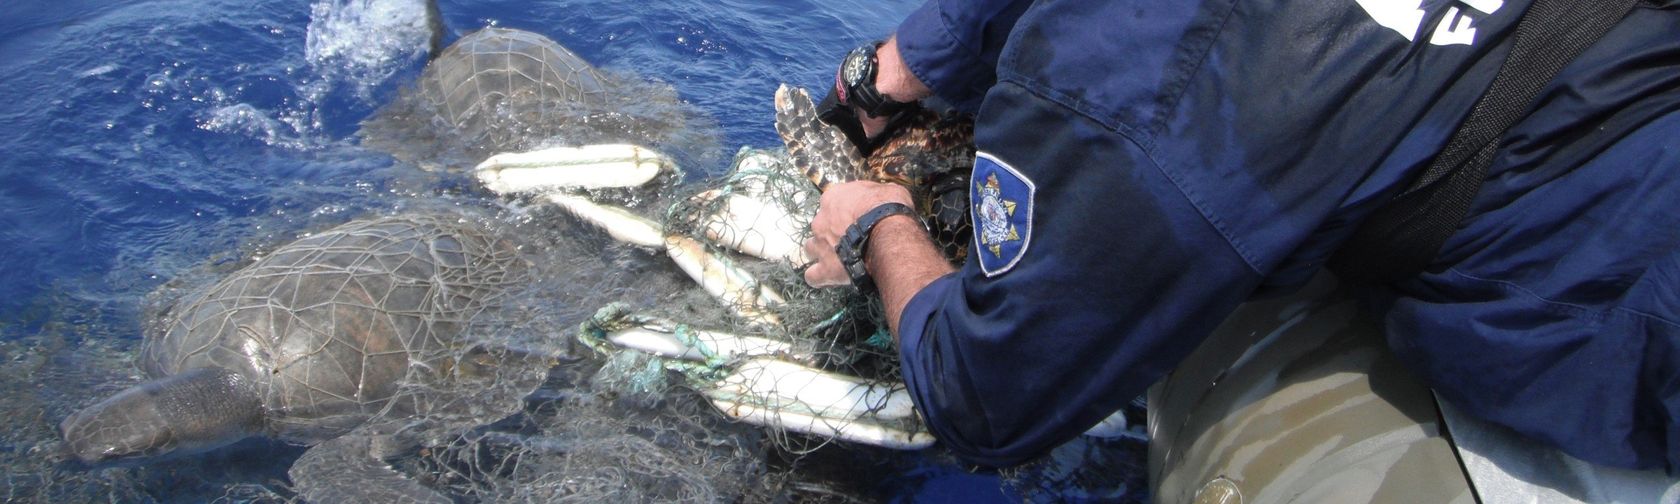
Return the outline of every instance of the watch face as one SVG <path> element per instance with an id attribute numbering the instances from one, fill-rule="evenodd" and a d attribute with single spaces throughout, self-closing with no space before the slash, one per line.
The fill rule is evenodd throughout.
<path id="1" fill-rule="evenodd" d="M 858 49 L 849 54 L 844 64 L 843 70 L 844 78 L 848 87 L 854 87 L 860 84 L 867 77 L 869 61 L 869 54 L 865 53 L 862 49 Z"/>

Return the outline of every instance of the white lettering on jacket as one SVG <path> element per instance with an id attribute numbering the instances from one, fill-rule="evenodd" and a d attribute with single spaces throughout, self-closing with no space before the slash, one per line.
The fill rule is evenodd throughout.
<path id="1" fill-rule="evenodd" d="M 1476 31 L 1475 25 L 1501 8 L 1504 0 L 1455 0 L 1445 14 L 1430 32 L 1429 43 L 1437 46 L 1456 45 L 1470 45 L 1474 43 Z M 1410 41 L 1416 41 L 1416 37 L 1421 34 L 1426 14 L 1420 0 L 1355 0 L 1379 25 L 1395 31 Z"/>

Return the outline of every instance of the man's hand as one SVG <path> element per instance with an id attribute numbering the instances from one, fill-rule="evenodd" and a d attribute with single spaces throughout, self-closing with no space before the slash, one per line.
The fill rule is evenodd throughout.
<path id="1" fill-rule="evenodd" d="M 805 280 L 814 287 L 825 287 L 850 285 L 851 281 L 836 253 L 836 246 L 849 227 L 870 210 L 881 204 L 895 202 L 915 207 L 908 192 L 904 187 L 894 184 L 862 181 L 831 185 L 822 195 L 818 212 L 812 222 L 812 237 L 803 245 L 808 256 L 816 262 L 805 271 Z"/>
<path id="2" fill-rule="evenodd" d="M 901 314 L 911 298 L 930 283 L 953 270 L 917 220 L 904 215 L 893 215 L 881 220 L 872 231 L 865 255 L 866 268 L 873 278 L 882 300 L 889 328 L 896 344 Z M 812 237 L 804 244 L 807 255 L 817 261 L 805 271 L 806 282 L 817 287 L 849 285 L 850 278 L 839 261 L 835 248 L 847 229 L 865 213 L 881 204 L 893 202 L 914 206 L 907 189 L 895 184 L 861 181 L 831 185 L 822 197 L 820 208 L 812 223 Z"/>

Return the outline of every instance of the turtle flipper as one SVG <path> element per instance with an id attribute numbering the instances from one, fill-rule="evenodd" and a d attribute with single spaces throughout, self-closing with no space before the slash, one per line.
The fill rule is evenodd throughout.
<path id="1" fill-rule="evenodd" d="M 783 84 L 777 91 L 775 97 L 776 118 L 775 128 L 787 147 L 790 158 L 820 190 L 826 190 L 828 184 L 863 179 L 864 158 L 840 130 L 821 121 L 814 103 L 804 89 Z"/>
<path id="2" fill-rule="evenodd" d="M 260 432 L 265 418 L 261 395 L 253 381 L 243 374 L 223 368 L 196 368 L 138 385 L 78 412 L 63 421 L 60 429 L 69 450 L 84 463 L 95 464 L 199 452 L 223 446 Z"/>
<path id="3" fill-rule="evenodd" d="M 449 504 L 454 502 L 445 495 L 403 475 L 385 461 L 380 455 L 389 456 L 402 450 L 392 450 L 391 446 L 398 441 L 393 437 L 362 429 L 321 443 L 306 451 L 291 467 L 289 474 L 299 495 L 304 501 L 315 503 L 350 502 L 429 504 Z"/>

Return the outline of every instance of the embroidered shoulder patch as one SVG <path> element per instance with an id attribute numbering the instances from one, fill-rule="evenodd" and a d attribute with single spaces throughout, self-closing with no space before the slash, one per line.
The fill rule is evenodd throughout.
<path id="1" fill-rule="evenodd" d="M 979 152 L 971 178 L 970 200 L 975 242 L 972 254 L 977 256 L 983 272 L 989 277 L 1002 274 L 1013 268 L 1025 253 L 1031 237 L 1033 201 L 1036 189 L 1032 182 L 1009 165 L 988 153 Z"/>

